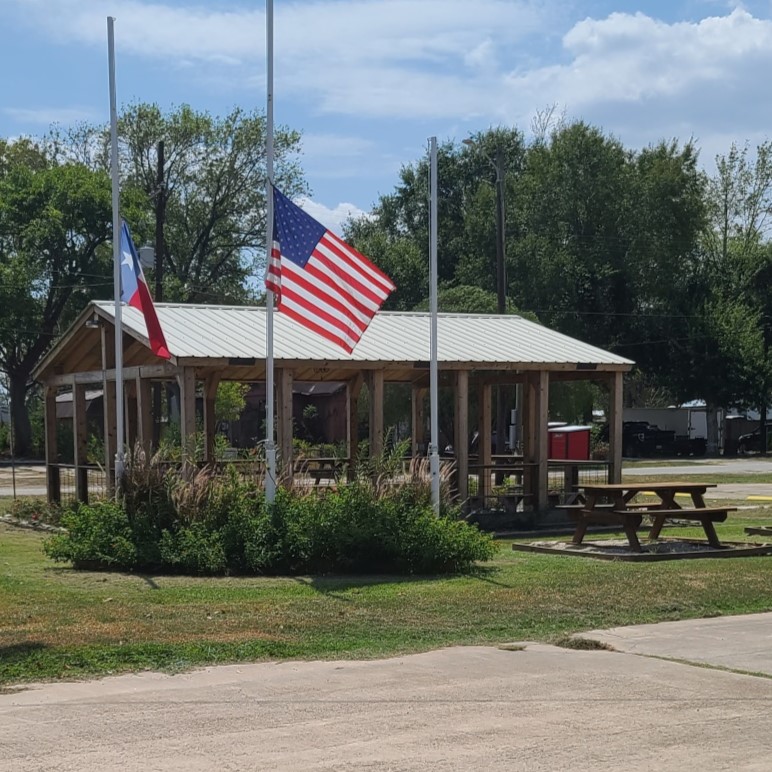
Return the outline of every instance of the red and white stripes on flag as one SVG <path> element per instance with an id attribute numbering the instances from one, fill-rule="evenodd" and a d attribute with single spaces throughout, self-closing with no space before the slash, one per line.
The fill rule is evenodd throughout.
<path id="1" fill-rule="evenodd" d="M 266 288 L 275 293 L 276 309 L 350 353 L 383 303 L 395 287 L 391 280 L 369 260 L 307 214 L 274 187 L 274 241 L 266 278 Z"/>

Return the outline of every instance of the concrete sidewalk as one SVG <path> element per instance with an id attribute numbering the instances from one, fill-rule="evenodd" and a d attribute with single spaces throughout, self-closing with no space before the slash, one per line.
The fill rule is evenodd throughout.
<path id="1" fill-rule="evenodd" d="M 614 628 L 607 630 L 582 633 L 578 637 L 594 640 L 611 645 L 617 651 L 686 661 L 752 673 L 762 673 L 772 678 L 772 613 L 670 622 Z"/>
<path id="2" fill-rule="evenodd" d="M 10 770 L 123 770 L 352 770 L 573 770 L 768 770 L 772 764 L 772 680 L 615 652 L 569 650 L 529 643 L 521 652 L 485 647 L 456 648 L 380 661 L 304 662 L 217 667 L 172 677 L 148 673 L 73 684 L 50 684 L 0 696 L 0 763 Z M 725 618 L 722 632 L 705 632 L 704 621 L 677 623 L 681 643 L 697 651 L 711 643 L 714 651 L 732 647 L 744 637 L 756 638 L 760 649 L 768 639 L 770 616 Z M 654 645 L 675 638 L 675 628 L 664 625 L 640 632 L 640 638 Z M 748 643 L 732 664 L 745 666 L 752 646 Z"/>

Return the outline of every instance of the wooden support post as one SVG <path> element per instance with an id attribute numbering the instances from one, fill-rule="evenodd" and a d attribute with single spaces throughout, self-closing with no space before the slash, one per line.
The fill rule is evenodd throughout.
<path id="1" fill-rule="evenodd" d="M 86 411 L 86 386 L 81 384 L 73 384 L 73 434 L 76 495 L 77 501 L 88 503 L 88 470 L 86 466 L 87 462 L 88 433 Z"/>
<path id="2" fill-rule="evenodd" d="M 178 377 L 180 392 L 180 433 L 183 458 L 193 460 L 192 456 L 195 443 L 196 422 L 195 418 L 195 394 L 196 382 L 194 369 L 190 367 L 183 367 Z"/>
<path id="3" fill-rule="evenodd" d="M 564 493 L 567 500 L 573 502 L 578 491 L 579 471 L 577 464 L 567 463 L 564 466 Z"/>
<path id="4" fill-rule="evenodd" d="M 531 389 L 531 373 L 526 373 L 520 393 L 521 400 L 518 406 L 520 413 L 520 424 L 522 428 L 522 433 L 520 440 L 523 450 L 523 493 L 526 497 L 526 502 L 533 502 L 533 495 L 536 488 L 536 477 L 530 465 L 534 463 L 535 453 L 535 446 L 533 414 L 533 395 Z"/>
<path id="5" fill-rule="evenodd" d="M 425 397 L 428 389 L 414 385 L 413 384 L 411 392 L 411 454 L 413 458 L 421 456 L 426 456 L 425 429 Z"/>
<path id="6" fill-rule="evenodd" d="M 46 387 L 44 400 L 45 448 L 48 502 L 58 503 L 61 501 L 60 472 L 58 465 L 57 434 L 56 401 L 56 389 L 52 387 Z"/>
<path id="7" fill-rule="evenodd" d="M 548 418 L 549 396 L 549 372 L 541 371 L 533 378 L 536 405 L 535 416 L 536 424 L 535 428 L 536 442 L 537 484 L 536 488 L 535 507 L 538 512 L 548 509 Z"/>
<path id="8" fill-rule="evenodd" d="M 534 509 L 538 509 L 539 475 L 540 475 L 539 460 L 541 451 L 539 421 L 539 373 L 526 373 L 523 385 L 523 407 L 522 411 L 523 425 L 523 460 L 524 464 L 523 485 L 523 492 Z"/>
<path id="9" fill-rule="evenodd" d="M 152 389 L 150 380 L 137 376 L 135 385 L 137 398 L 136 397 L 137 425 L 137 438 L 146 455 L 150 455 L 152 444 L 154 427 L 154 423 L 152 411 Z"/>
<path id="10" fill-rule="evenodd" d="M 609 445 L 609 483 L 621 483 L 623 442 L 622 436 L 623 428 L 623 372 L 614 372 L 610 381 Z"/>
<path id="11" fill-rule="evenodd" d="M 292 370 L 285 368 L 278 369 L 276 381 L 278 393 L 277 403 L 278 407 L 278 422 L 277 427 L 278 443 L 281 465 L 280 479 L 287 485 L 291 484 L 293 476 L 293 376 Z"/>
<path id="12" fill-rule="evenodd" d="M 349 467 L 348 474 L 349 480 L 353 480 L 355 475 L 358 447 L 358 401 L 363 382 L 362 374 L 360 373 L 346 384 L 347 415 L 347 451 L 349 459 Z"/>
<path id="13" fill-rule="evenodd" d="M 480 386 L 478 408 L 478 461 L 480 468 L 478 494 L 484 507 L 487 496 L 491 496 L 491 432 L 492 410 L 492 385 L 484 383 Z"/>
<path id="14" fill-rule="evenodd" d="M 117 435 L 116 412 L 116 385 L 114 380 L 108 380 L 107 371 L 115 368 L 115 343 L 114 336 L 106 324 L 101 326 L 103 389 L 104 451 L 105 455 L 106 491 L 109 497 L 115 490 L 115 479 L 114 475 Z"/>
<path id="15" fill-rule="evenodd" d="M 383 414 L 384 398 L 384 370 L 373 370 L 368 373 L 369 409 L 369 441 L 371 458 L 379 456 L 383 453 L 384 429 L 384 418 Z"/>
<path id="16" fill-rule="evenodd" d="M 454 452 L 456 464 L 456 488 L 458 497 L 461 502 L 465 502 L 468 497 L 468 439 L 469 435 L 468 424 L 469 380 L 469 372 L 465 370 L 458 370 L 455 374 L 454 405 L 455 409 L 454 432 Z"/>
<path id="17" fill-rule="evenodd" d="M 125 383 L 124 387 L 125 403 L 124 411 L 126 427 L 126 445 L 128 449 L 128 459 L 132 458 L 138 438 L 138 410 L 137 406 L 138 400 L 135 380 L 132 380 Z"/>
<path id="18" fill-rule="evenodd" d="M 209 464 L 214 462 L 215 434 L 216 425 L 215 418 L 215 404 L 217 391 L 220 381 L 220 373 L 213 373 L 206 376 L 204 383 L 204 461 Z"/>

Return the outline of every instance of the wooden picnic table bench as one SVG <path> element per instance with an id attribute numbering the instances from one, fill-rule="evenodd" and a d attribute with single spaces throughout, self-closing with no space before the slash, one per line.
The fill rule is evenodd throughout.
<path id="1" fill-rule="evenodd" d="M 311 458 L 300 459 L 296 464 L 296 472 L 306 475 L 315 481 L 315 486 L 318 486 L 321 480 L 335 480 L 341 473 L 347 461 L 346 459 L 331 457 L 309 457 Z"/>
<path id="2" fill-rule="evenodd" d="M 653 522 L 648 538 L 657 539 L 666 520 L 694 520 L 701 524 L 710 545 L 716 548 L 721 546 L 713 524 L 725 521 L 730 511 L 735 511 L 736 507 L 707 507 L 704 500 L 705 491 L 716 484 L 671 481 L 662 483 L 639 483 L 599 484 L 583 486 L 584 505 L 566 507 L 577 522 L 572 542 L 580 545 L 590 524 L 620 525 L 624 530 L 631 548 L 638 552 L 642 551 L 637 533 L 646 514 Z M 691 496 L 693 506 L 686 508 L 680 506 L 674 498 L 680 494 Z M 655 502 L 632 501 L 637 494 L 652 494 L 658 498 Z"/>

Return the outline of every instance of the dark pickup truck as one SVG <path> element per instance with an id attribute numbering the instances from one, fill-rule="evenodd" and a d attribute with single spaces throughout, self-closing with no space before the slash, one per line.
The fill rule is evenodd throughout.
<path id="1" fill-rule="evenodd" d="M 623 455 L 627 457 L 644 457 L 673 455 L 676 451 L 676 436 L 674 431 L 662 429 L 645 421 L 623 422 Z"/>
<path id="2" fill-rule="evenodd" d="M 700 456 L 706 453 L 706 439 L 692 438 L 676 435 L 675 431 L 660 428 L 645 421 L 629 421 L 623 423 L 622 450 L 625 457 L 684 456 Z M 608 427 L 606 426 L 601 434 L 601 439 L 608 442 Z"/>

